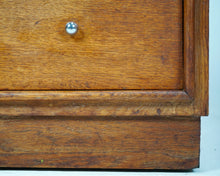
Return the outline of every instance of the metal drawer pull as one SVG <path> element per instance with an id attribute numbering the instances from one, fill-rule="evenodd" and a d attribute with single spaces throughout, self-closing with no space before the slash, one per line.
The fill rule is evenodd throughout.
<path id="1" fill-rule="evenodd" d="M 77 33 L 78 29 L 78 25 L 76 23 L 72 22 L 68 22 L 66 25 L 66 29 L 65 27 L 67 33 L 71 35 L 73 35 Z"/>

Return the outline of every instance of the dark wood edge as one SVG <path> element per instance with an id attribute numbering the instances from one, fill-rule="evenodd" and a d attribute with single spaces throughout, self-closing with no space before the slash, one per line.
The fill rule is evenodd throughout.
<path id="1" fill-rule="evenodd" d="M 181 117 L 177 116 L 171 117 L 140 117 L 136 118 L 130 117 L 95 117 L 91 116 L 87 117 L 43 117 L 24 116 L 20 117 L 6 117 L 0 120 L 1 147 L 0 154 L 0 167 L 14 167 L 14 169 L 18 167 L 37 168 L 84 168 L 123 169 L 191 169 L 199 166 L 200 129 L 200 118 Z"/>
<path id="2" fill-rule="evenodd" d="M 184 90 L 170 90 L 166 91 L 154 90 L 149 90 L 137 91 L 139 90 L 121 91 L 0 91 L 0 115 L 84 115 L 89 115 L 108 116 L 106 115 L 121 116 L 131 115 L 140 116 L 158 116 L 171 116 L 175 115 L 182 116 L 193 116 L 208 115 L 208 6 L 209 0 L 184 0 L 184 37 L 187 37 L 184 41 L 184 61 L 185 83 Z"/>

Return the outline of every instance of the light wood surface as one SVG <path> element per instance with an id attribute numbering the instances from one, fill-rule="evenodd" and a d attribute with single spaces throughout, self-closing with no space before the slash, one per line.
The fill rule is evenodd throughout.
<path id="1" fill-rule="evenodd" d="M 0 54 L 1 58 L 0 63 L 0 90 L 45 90 L 80 89 L 183 89 L 183 23 L 182 0 L 141 0 L 137 1 L 131 0 L 65 0 L 61 2 L 58 0 L 29 0 L 1 1 L 0 10 Z M 65 26 L 68 21 L 73 21 L 77 23 L 79 27 L 79 31 L 73 38 L 65 32 Z"/>

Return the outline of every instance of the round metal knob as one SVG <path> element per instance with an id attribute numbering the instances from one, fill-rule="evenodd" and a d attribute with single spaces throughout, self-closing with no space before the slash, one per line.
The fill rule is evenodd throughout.
<path id="1" fill-rule="evenodd" d="M 78 25 L 76 23 L 72 22 L 68 22 L 66 25 L 66 29 L 65 27 L 67 33 L 71 35 L 73 35 L 77 33 L 78 29 Z"/>

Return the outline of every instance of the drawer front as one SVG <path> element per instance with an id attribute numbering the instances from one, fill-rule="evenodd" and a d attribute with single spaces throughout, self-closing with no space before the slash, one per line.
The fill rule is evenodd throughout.
<path id="1" fill-rule="evenodd" d="M 66 0 L 62 1 L 56 0 L 28 0 L 4 1 L 0 0 L 0 57 L 0 90 L 41 90 L 102 89 L 167 89 L 172 90 L 183 89 L 183 10 L 183 1 L 181 0 L 108 0 Z M 78 32 L 72 36 L 66 33 L 65 26 L 68 21 L 73 21 L 78 24 L 79 28 Z"/>

